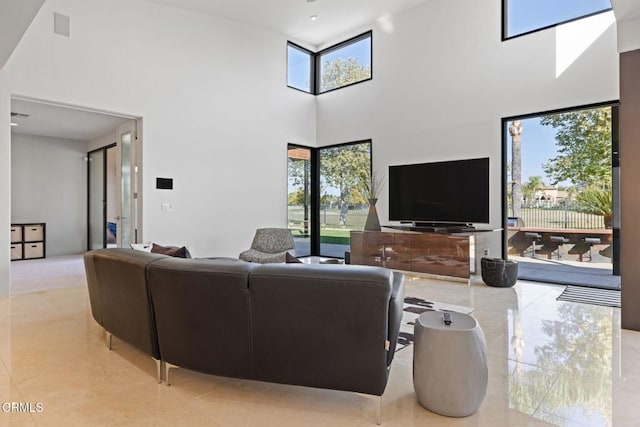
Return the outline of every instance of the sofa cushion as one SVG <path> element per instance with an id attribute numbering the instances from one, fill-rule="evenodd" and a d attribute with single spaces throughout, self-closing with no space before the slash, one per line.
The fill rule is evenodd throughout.
<path id="1" fill-rule="evenodd" d="M 149 286 L 155 314 L 160 351 L 164 361 L 181 367 L 211 374 L 243 378 L 252 378 L 250 327 L 250 294 L 248 281 L 249 273 L 257 265 L 230 259 L 184 259 L 166 257 L 148 267 Z"/>
<path id="2" fill-rule="evenodd" d="M 266 264 L 253 269 L 249 276 L 251 294 L 252 330 L 255 378 L 259 380 L 381 395 L 387 383 L 387 358 L 389 307 L 393 289 L 393 272 L 380 267 L 291 264 Z"/>

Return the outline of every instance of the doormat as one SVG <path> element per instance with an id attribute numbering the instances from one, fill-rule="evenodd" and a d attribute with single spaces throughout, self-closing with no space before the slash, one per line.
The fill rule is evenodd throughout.
<path id="1" fill-rule="evenodd" d="M 562 294 L 556 298 L 559 301 L 563 301 L 597 305 L 621 308 L 621 291 L 617 290 L 590 288 L 570 285 L 566 287 Z"/>
<path id="2" fill-rule="evenodd" d="M 474 308 L 426 300 L 415 297 L 408 297 L 404 298 L 403 316 L 400 328 L 398 341 L 396 347 L 396 351 L 402 350 L 413 343 L 414 337 L 413 333 L 414 329 L 415 321 L 419 315 L 427 311 L 442 311 L 457 312 L 465 314 L 469 314 L 476 310 Z"/>

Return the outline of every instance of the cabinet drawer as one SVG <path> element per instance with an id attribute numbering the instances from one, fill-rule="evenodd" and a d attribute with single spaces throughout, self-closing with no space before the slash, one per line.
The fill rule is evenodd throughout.
<path id="1" fill-rule="evenodd" d="M 23 245 L 21 244 L 12 244 L 10 245 L 11 251 L 11 260 L 17 260 L 22 259 L 22 249 Z"/>
<path id="2" fill-rule="evenodd" d="M 44 227 L 41 225 L 24 225 L 24 242 L 37 241 L 44 241 Z"/>
<path id="3" fill-rule="evenodd" d="M 24 243 L 24 259 L 36 258 L 40 258 L 44 257 L 44 247 L 42 242 L 37 243 Z"/>
<path id="4" fill-rule="evenodd" d="M 11 226 L 11 241 L 12 243 L 17 242 L 22 242 L 22 227 L 20 226 Z"/>

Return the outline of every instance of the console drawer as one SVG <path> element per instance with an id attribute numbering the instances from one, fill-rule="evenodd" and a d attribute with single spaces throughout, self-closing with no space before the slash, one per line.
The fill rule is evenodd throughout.
<path id="1" fill-rule="evenodd" d="M 24 243 L 24 259 L 40 258 L 44 258 L 44 247 L 42 241 L 37 243 Z"/>
<path id="2" fill-rule="evenodd" d="M 11 244 L 10 246 L 11 254 L 11 260 L 18 260 L 22 259 L 22 250 L 23 246 L 20 242 L 15 244 Z"/>

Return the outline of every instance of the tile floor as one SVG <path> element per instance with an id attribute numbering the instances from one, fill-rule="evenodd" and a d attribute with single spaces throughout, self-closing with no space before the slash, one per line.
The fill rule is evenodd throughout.
<path id="1" fill-rule="evenodd" d="M 351 393 L 215 377 L 181 369 L 172 371 L 172 386 L 158 385 L 155 379 L 155 364 L 151 359 L 114 338 L 113 351 L 106 350 L 104 333 L 91 317 L 86 289 L 81 285 L 76 287 L 24 294 L 0 300 L 0 426 L 99 426 L 124 425 L 147 426 L 375 426 L 375 401 L 372 397 Z M 637 426 L 640 418 L 640 333 L 620 329 L 620 309 L 555 301 L 564 287 L 520 282 L 513 288 L 490 288 L 474 279 L 471 285 L 419 278 L 407 278 L 407 295 L 477 308 L 474 314 L 486 333 L 489 364 L 488 395 L 477 413 L 467 418 L 448 418 L 431 413 L 417 404 L 412 385 L 412 345 L 398 352 L 393 363 L 389 383 L 382 402 L 383 426 L 533 426 L 552 425 L 575 426 Z M 32 412 L 4 412 L 10 402 L 30 403 Z"/>

